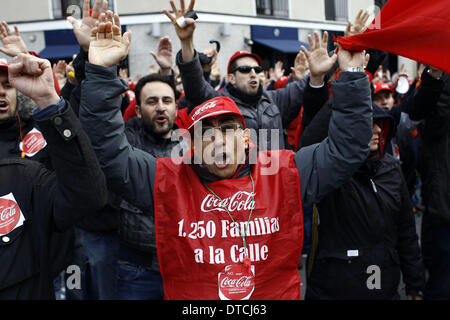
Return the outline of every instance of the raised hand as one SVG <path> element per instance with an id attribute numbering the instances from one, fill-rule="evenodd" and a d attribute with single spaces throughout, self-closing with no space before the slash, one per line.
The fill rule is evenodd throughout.
<path id="1" fill-rule="evenodd" d="M 89 62 L 100 66 L 109 67 L 117 65 L 122 60 L 126 57 L 129 51 L 131 43 L 131 31 L 128 31 L 121 35 L 121 29 L 119 16 L 117 14 L 113 14 L 110 10 L 106 14 L 101 13 L 98 25 L 91 31 L 91 41 L 89 49 Z"/>
<path id="2" fill-rule="evenodd" d="M 307 73 L 309 69 L 309 66 L 308 61 L 305 55 L 301 50 L 297 55 L 294 62 L 294 67 L 291 67 L 291 69 L 292 75 L 295 81 L 297 81 L 303 78 Z"/>
<path id="3" fill-rule="evenodd" d="M 367 28 L 367 23 L 369 16 L 370 18 L 370 14 L 367 10 L 361 9 L 360 9 L 357 15 L 353 24 L 352 23 L 351 21 L 348 21 L 348 24 L 344 34 L 346 36 L 351 36 L 363 33 Z"/>
<path id="4" fill-rule="evenodd" d="M 91 39 L 91 31 L 95 28 L 101 13 L 106 13 L 108 5 L 108 0 L 103 0 L 100 10 L 100 6 L 101 0 L 96 0 L 94 4 L 92 12 L 92 16 L 90 16 L 90 0 L 84 0 L 82 18 L 81 23 L 77 20 L 70 16 L 66 19 L 72 24 L 74 31 L 75 36 L 79 44 L 84 51 L 88 51 Z"/>
<path id="5" fill-rule="evenodd" d="M 59 60 L 58 62 L 53 65 L 53 71 L 56 78 L 61 89 L 65 84 L 66 82 L 66 75 L 65 77 L 66 72 L 67 64 L 64 60 Z"/>
<path id="6" fill-rule="evenodd" d="M 212 67 L 216 62 L 217 61 L 218 53 L 215 47 L 210 47 L 200 51 L 209 58 L 211 58 L 211 62 L 208 64 L 206 64 L 202 65 L 202 69 L 205 71 L 211 71 Z"/>
<path id="7" fill-rule="evenodd" d="M 158 45 L 157 54 L 152 51 L 150 52 L 153 57 L 160 68 L 160 73 L 166 75 L 170 74 L 172 67 L 174 59 L 173 58 L 173 54 L 172 43 L 169 37 L 166 36 L 161 38 Z"/>
<path id="8" fill-rule="evenodd" d="M 330 57 L 327 50 L 328 42 L 328 34 L 325 30 L 322 41 L 319 34 L 316 30 L 314 33 L 315 42 L 309 34 L 308 36 L 308 41 L 311 51 L 309 51 L 303 46 L 301 46 L 301 50 L 305 55 L 308 61 L 310 70 L 310 81 L 312 85 L 321 85 L 323 82 L 326 74 L 333 66 L 337 60 L 337 56 L 335 53 Z"/>
<path id="9" fill-rule="evenodd" d="M 283 68 L 283 62 L 281 61 L 277 61 L 274 66 L 273 72 L 274 72 L 275 81 L 277 81 L 279 79 L 284 75 L 285 71 Z"/>
<path id="10" fill-rule="evenodd" d="M 364 67 L 367 63 L 370 57 L 369 54 L 366 54 L 365 51 L 360 51 L 356 52 L 350 51 L 343 49 L 339 44 L 338 46 L 338 55 L 337 53 L 338 58 L 339 66 L 341 70 L 345 70 L 346 69 L 355 67 L 359 67 L 363 69 Z"/>
<path id="11" fill-rule="evenodd" d="M 22 38 L 21 37 L 17 27 L 18 26 L 14 25 L 15 34 L 11 33 L 10 29 L 7 23 L 4 21 L 0 23 L 0 40 L 3 44 L 3 47 L 0 47 L 0 52 L 1 52 L 9 56 L 13 57 L 19 54 L 19 53 L 23 53 L 27 54 L 28 50 Z"/>
<path id="12" fill-rule="evenodd" d="M 13 58 L 12 62 L 9 66 L 9 83 L 18 90 L 33 100 L 41 110 L 50 105 L 58 103 L 60 99 L 55 90 L 52 68 L 50 62 L 47 60 L 38 58 L 28 54 L 20 53 Z"/>
<path id="13" fill-rule="evenodd" d="M 185 21 L 186 26 L 184 28 L 180 28 L 176 21 L 179 18 L 183 16 L 194 9 L 195 0 L 191 0 L 188 8 L 186 11 L 184 0 L 180 0 L 180 10 L 176 8 L 174 1 L 171 0 L 170 2 L 174 15 L 173 15 L 166 9 L 163 10 L 164 14 L 169 18 L 174 26 L 177 35 L 181 43 L 182 55 L 183 61 L 187 62 L 192 60 L 195 54 L 193 40 L 193 36 L 196 25 L 195 20 L 190 18 L 186 18 Z"/>
<path id="14" fill-rule="evenodd" d="M 180 10 L 178 10 L 174 2 L 174 1 L 170 0 L 170 4 L 173 10 L 174 15 L 170 14 L 165 8 L 163 11 L 166 15 L 172 22 L 175 28 L 177 34 L 180 40 L 184 40 L 192 38 L 195 28 L 195 21 L 190 18 L 185 19 L 186 27 L 181 29 L 176 22 L 177 19 L 183 16 L 188 12 L 193 10 L 195 4 L 195 0 L 191 0 L 191 1 L 187 10 L 185 8 L 185 4 L 184 0 L 180 0 Z"/>

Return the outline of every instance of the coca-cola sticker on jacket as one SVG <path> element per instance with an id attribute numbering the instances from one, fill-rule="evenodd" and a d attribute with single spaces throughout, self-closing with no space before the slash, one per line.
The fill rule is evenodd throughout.
<path id="1" fill-rule="evenodd" d="M 218 275 L 218 282 L 219 296 L 221 300 L 248 300 L 251 296 L 254 290 L 255 286 L 254 266 L 251 266 L 250 268 L 243 264 L 233 264 L 225 267 L 224 272 L 220 272 Z"/>
<path id="2" fill-rule="evenodd" d="M 22 142 L 21 142 L 19 146 L 22 152 L 23 151 L 24 152 L 26 156 L 31 157 L 33 156 L 41 150 L 47 145 L 47 143 L 43 136 L 41 132 L 35 128 L 33 128 L 24 138 Z"/>
<path id="3" fill-rule="evenodd" d="M 23 225 L 25 218 L 16 201 L 13 194 L 9 192 L 9 194 L 0 197 L 0 236 L 6 235 L 15 229 Z"/>

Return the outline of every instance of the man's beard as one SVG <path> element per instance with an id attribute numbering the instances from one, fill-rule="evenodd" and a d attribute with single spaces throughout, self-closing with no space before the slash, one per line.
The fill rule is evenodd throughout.
<path id="1" fill-rule="evenodd" d="M 164 125 L 160 125 L 156 123 L 156 118 L 160 116 L 160 115 L 154 117 L 154 119 L 149 120 L 143 119 L 146 130 L 154 135 L 159 136 L 163 136 L 170 132 L 173 127 L 174 120 L 170 120 L 167 116 L 166 118 L 167 120 Z"/>

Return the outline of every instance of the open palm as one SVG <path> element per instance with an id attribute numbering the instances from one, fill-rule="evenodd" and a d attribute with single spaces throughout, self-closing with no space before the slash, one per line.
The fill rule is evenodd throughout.
<path id="1" fill-rule="evenodd" d="M 309 34 L 308 36 L 308 40 L 311 51 L 309 51 L 302 45 L 302 50 L 306 56 L 308 60 L 311 75 L 323 75 L 333 67 L 337 60 L 336 54 L 330 57 L 328 53 L 327 47 L 328 43 L 328 34 L 325 30 L 322 42 L 318 33 L 319 32 L 314 32 L 315 42 Z"/>
<path id="2" fill-rule="evenodd" d="M 12 57 L 16 56 L 20 53 L 28 53 L 28 50 L 23 40 L 20 35 L 20 34 L 16 25 L 14 25 L 15 34 L 12 34 L 7 23 L 3 21 L 0 25 L 0 40 L 3 44 L 3 47 L 0 47 L 0 52 Z"/>
<path id="3" fill-rule="evenodd" d="M 88 51 L 91 39 L 91 34 L 92 30 L 96 27 L 96 24 L 101 13 L 105 13 L 109 3 L 105 0 L 103 0 L 100 13 L 100 4 L 101 0 L 96 0 L 92 11 L 92 15 L 90 15 L 90 0 L 85 0 L 83 7 L 83 14 L 81 24 L 74 18 L 70 16 L 66 19 L 71 23 L 73 27 L 74 33 L 80 46 L 86 51 Z"/>
<path id="4" fill-rule="evenodd" d="M 127 31 L 122 37 L 119 18 L 117 14 L 113 16 L 112 12 L 108 11 L 106 16 L 103 12 L 100 17 L 100 22 L 97 27 L 92 30 L 91 37 L 91 41 L 89 49 L 89 62 L 95 64 L 107 67 L 110 67 L 116 65 L 125 58 L 129 51 L 131 40 L 131 32 Z"/>

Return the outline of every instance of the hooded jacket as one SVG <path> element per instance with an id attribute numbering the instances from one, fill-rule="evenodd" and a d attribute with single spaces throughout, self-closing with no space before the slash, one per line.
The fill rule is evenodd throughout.
<path id="1" fill-rule="evenodd" d="M 399 163 L 386 151 L 394 132 L 394 118 L 388 113 L 377 106 L 373 104 L 373 120 L 381 120 L 383 124 L 380 140 L 380 148 L 375 152 L 371 153 L 365 162 L 350 179 L 339 188 L 325 196 L 317 205 L 319 213 L 319 237 L 318 246 L 311 275 L 308 281 L 307 299 L 396 299 L 401 270 L 408 295 L 418 295 L 424 285 L 425 275 L 415 227 L 415 223 L 408 192 Z M 379 266 L 381 276 L 380 289 L 368 287 L 371 266 Z"/>

